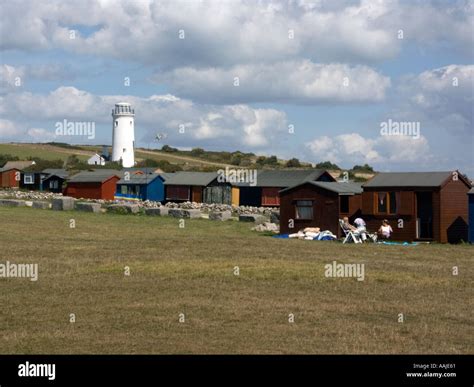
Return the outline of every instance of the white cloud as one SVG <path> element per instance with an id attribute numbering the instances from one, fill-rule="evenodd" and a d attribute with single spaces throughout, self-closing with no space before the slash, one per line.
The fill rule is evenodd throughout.
<path id="1" fill-rule="evenodd" d="M 14 123 L 12 121 L 4 119 L 0 119 L 0 139 L 9 139 L 13 138 L 22 134 L 22 131 L 16 127 Z"/>
<path id="2" fill-rule="evenodd" d="M 20 90 L 29 84 L 29 82 L 33 80 L 48 81 L 55 81 L 75 78 L 75 76 L 71 70 L 64 65 L 60 64 L 42 64 L 15 66 L 10 65 L 3 63 L 5 64 L 0 64 L 0 93 L 4 93 L 15 90 Z"/>
<path id="3" fill-rule="evenodd" d="M 366 163 L 378 166 L 385 170 L 391 169 L 394 166 L 406 165 L 411 163 L 426 164 L 432 161 L 432 157 L 427 139 L 422 136 L 415 138 L 407 136 L 380 136 L 373 138 L 366 138 L 357 133 L 350 133 L 340 135 L 330 138 L 326 136 L 314 139 L 306 144 L 312 158 L 317 162 L 329 160 L 329 161 L 349 166 Z"/>
<path id="4" fill-rule="evenodd" d="M 22 79 L 24 76 L 24 68 L 16 68 L 13 66 L 5 64 L 1 64 L 0 67 L 0 93 L 4 93 L 10 90 L 13 90 L 18 87 L 22 85 Z"/>
<path id="5" fill-rule="evenodd" d="M 402 81 L 397 93 L 397 107 L 393 115 L 397 116 L 399 120 L 416 121 L 422 121 L 424 128 L 438 128 L 454 134 L 472 136 L 474 124 L 473 117 L 474 95 L 474 65 L 457 65 L 453 64 L 444 67 L 425 71 L 420 74 L 405 77 Z"/>
<path id="6" fill-rule="evenodd" d="M 399 52 L 402 42 L 397 37 L 397 30 L 403 29 L 406 40 L 413 42 L 441 42 L 469 53 L 473 8 L 472 2 L 454 1 L 448 5 L 436 2 L 413 3 L 404 1 L 382 1 L 364 0 L 359 3 L 327 1 L 308 2 L 304 1 L 283 3 L 278 1 L 258 2 L 240 0 L 222 2 L 174 1 L 103 1 L 85 0 L 78 2 L 20 0 L 13 2 L 5 0 L 1 3 L 3 13 L 0 35 L 7 38 L 2 40 L 0 48 L 5 49 L 37 50 L 61 48 L 69 51 L 155 65 L 158 57 L 161 66 L 171 68 L 186 65 L 209 67 L 234 65 L 238 63 L 270 63 L 297 57 L 307 58 L 317 62 L 344 62 L 377 61 L 392 58 Z M 78 29 L 76 39 L 70 39 L 69 31 L 72 27 Z M 179 39 L 179 30 L 184 30 L 185 39 Z M 293 30 L 294 38 L 289 40 L 289 30 Z"/>
<path id="7" fill-rule="evenodd" d="M 35 142 L 48 142 L 52 141 L 56 138 L 56 134 L 55 136 L 54 132 L 49 131 L 42 128 L 31 128 L 27 130 L 27 135 Z"/>
<path id="8" fill-rule="evenodd" d="M 286 114 L 275 109 L 258 109 L 243 105 L 206 105 L 196 104 L 191 101 L 177 98 L 172 95 L 153 95 L 148 98 L 122 95 L 95 95 L 73 87 L 61 87 L 45 95 L 28 92 L 13 93 L 0 97 L 0 111 L 14 126 L 16 122 L 21 122 L 24 127 L 33 126 L 23 137 L 18 132 L 12 133 L 18 135 L 17 142 L 27 135 L 44 142 L 53 139 L 54 123 L 62 120 L 90 121 L 108 128 L 111 121 L 110 112 L 116 102 L 125 100 L 132 104 L 136 112 L 136 136 L 138 141 L 149 142 L 153 141 L 157 133 L 166 133 L 168 141 L 179 146 L 196 146 L 203 142 L 211 140 L 214 144 L 232 144 L 236 146 L 264 147 L 278 141 L 279 135 L 286 127 Z M 102 138 L 111 139 L 108 129 Z M 178 133 L 181 125 L 185 128 L 184 134 Z M 41 123 L 41 130 L 35 127 Z"/>
<path id="9" fill-rule="evenodd" d="M 227 69 L 214 68 L 198 69 L 190 67 L 180 68 L 164 73 L 159 73 L 154 76 L 154 82 L 169 84 L 174 93 L 189 98 L 216 103 L 259 102 L 325 103 L 330 102 L 372 102 L 380 101 L 384 98 L 386 89 L 390 86 L 390 79 L 380 74 L 367 66 L 357 66 L 351 67 L 344 64 L 316 64 L 306 60 L 282 62 L 273 64 L 245 65 L 240 65 Z M 238 87 L 234 82 L 238 77 Z"/>

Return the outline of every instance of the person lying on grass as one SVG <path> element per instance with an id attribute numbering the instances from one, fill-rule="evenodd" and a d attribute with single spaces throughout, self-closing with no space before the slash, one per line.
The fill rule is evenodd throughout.
<path id="1" fill-rule="evenodd" d="M 391 234 L 393 231 L 393 230 L 389 224 L 389 223 L 387 219 L 384 219 L 378 231 L 379 236 L 385 239 L 390 239 Z"/>

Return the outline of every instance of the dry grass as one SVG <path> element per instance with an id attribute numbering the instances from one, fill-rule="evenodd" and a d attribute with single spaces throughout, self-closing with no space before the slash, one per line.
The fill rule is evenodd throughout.
<path id="1" fill-rule="evenodd" d="M 433 245 L 412 247 L 343 245 L 339 243 L 280 240 L 253 233 L 249 225 L 236 222 L 217 223 L 206 220 L 188 220 L 184 229 L 179 229 L 177 220 L 166 218 L 36 210 L 28 208 L 0 208 L 0 262 L 38 263 L 40 273 L 38 282 L 21 279 L 0 279 L 0 353 L 383 353 L 473 353 L 472 257 L 474 249 L 470 246 Z M 335 260 L 348 263 L 365 263 L 366 279 L 361 282 L 351 279 L 329 279 L 324 277 L 324 265 Z M 69 229 L 69 218 L 76 219 L 76 229 Z M 76 324 L 69 323 L 69 313 L 76 313 Z M 398 313 L 404 313 L 406 322 L 397 323 Z M 459 276 L 452 276 L 453 265 L 459 266 Z M 124 266 L 130 266 L 131 276 L 124 276 Z M 185 313 L 185 323 L 178 323 L 179 313 Z M 288 323 L 289 313 L 295 314 L 295 323 Z M 240 267 L 240 277 L 233 274 L 234 266 Z"/>
<path id="2" fill-rule="evenodd" d="M 0 143 L 0 154 L 8 154 L 19 157 L 21 159 L 26 159 L 30 157 L 35 158 L 39 158 L 47 160 L 58 160 L 56 159 L 66 160 L 71 155 L 75 154 L 79 159 L 84 161 L 94 154 L 92 151 L 87 151 L 73 150 L 45 144 L 38 143 L 38 144 L 23 143 L 7 144 Z"/>

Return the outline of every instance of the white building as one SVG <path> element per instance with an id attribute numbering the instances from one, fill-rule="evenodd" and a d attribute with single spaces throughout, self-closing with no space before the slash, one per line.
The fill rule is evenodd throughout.
<path id="1" fill-rule="evenodd" d="M 87 164 L 92 165 L 101 165 L 101 166 L 105 165 L 105 158 L 100 155 L 96 153 L 96 154 L 91 157 L 87 160 Z"/>
<path id="2" fill-rule="evenodd" d="M 117 161 L 122 163 L 123 167 L 132 167 L 135 165 L 134 156 L 134 115 L 135 117 L 134 111 L 129 103 L 123 102 L 116 104 L 114 109 L 112 110 L 113 124 L 112 156 L 111 161 Z"/>

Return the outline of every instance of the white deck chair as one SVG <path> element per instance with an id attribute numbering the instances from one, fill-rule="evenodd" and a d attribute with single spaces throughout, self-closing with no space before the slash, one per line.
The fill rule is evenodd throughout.
<path id="1" fill-rule="evenodd" d="M 346 230 L 344 227 L 344 221 L 341 219 L 339 219 L 339 224 L 345 235 L 345 237 L 343 241 L 343 245 L 345 243 L 362 243 L 360 236 L 356 233 L 350 230 Z"/>

